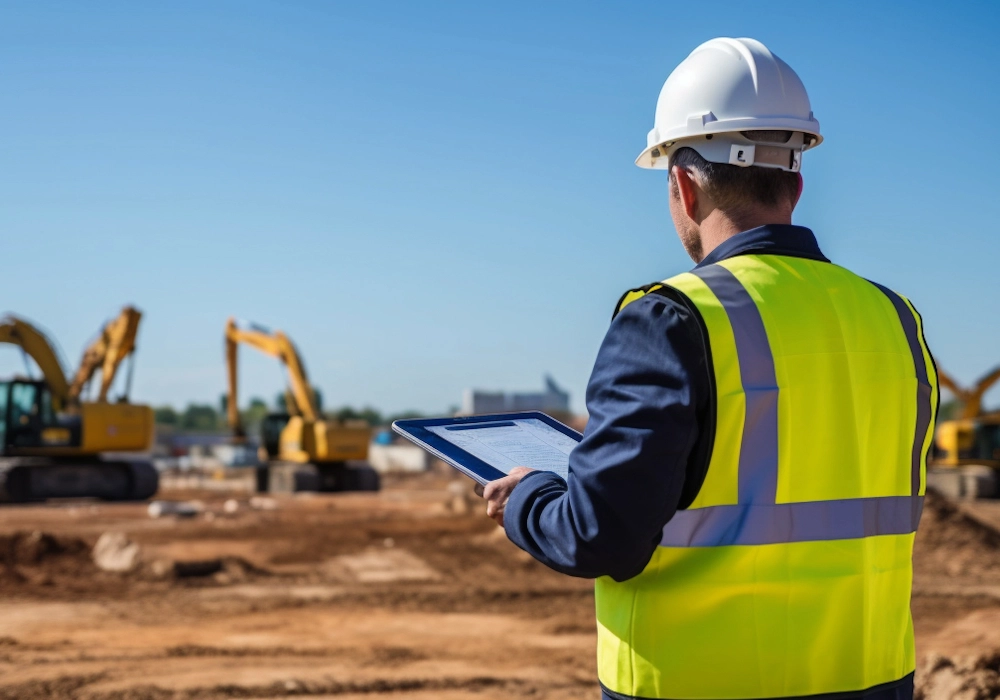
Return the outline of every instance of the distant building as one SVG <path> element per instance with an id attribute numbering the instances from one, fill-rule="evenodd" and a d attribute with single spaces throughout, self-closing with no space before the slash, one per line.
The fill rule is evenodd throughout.
<path id="1" fill-rule="evenodd" d="M 568 415 L 570 411 L 570 395 L 556 384 L 553 378 L 547 375 L 545 379 L 545 390 L 541 392 L 491 392 L 468 388 L 464 393 L 461 413 L 465 415 L 476 415 L 517 411 L 529 411 L 534 410 L 557 415 Z"/>

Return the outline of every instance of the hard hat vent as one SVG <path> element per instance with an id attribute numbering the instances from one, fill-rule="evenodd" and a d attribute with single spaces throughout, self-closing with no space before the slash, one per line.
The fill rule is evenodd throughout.
<path id="1" fill-rule="evenodd" d="M 786 130 L 755 130 L 751 131 L 740 131 L 741 135 L 751 141 L 757 142 L 776 143 L 786 143 L 791 139 L 793 132 Z"/>

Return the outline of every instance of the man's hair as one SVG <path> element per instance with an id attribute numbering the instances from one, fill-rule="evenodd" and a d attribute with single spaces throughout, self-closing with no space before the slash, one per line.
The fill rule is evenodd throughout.
<path id="1" fill-rule="evenodd" d="M 671 167 L 675 165 L 698 172 L 701 185 L 722 211 L 738 212 L 748 207 L 759 206 L 776 207 L 784 200 L 794 202 L 798 194 L 799 182 L 798 174 L 775 168 L 753 166 L 747 167 L 709 162 L 691 147 L 682 147 L 671 156 Z M 672 189 L 677 187 L 675 179 L 671 170 L 670 185 Z"/>

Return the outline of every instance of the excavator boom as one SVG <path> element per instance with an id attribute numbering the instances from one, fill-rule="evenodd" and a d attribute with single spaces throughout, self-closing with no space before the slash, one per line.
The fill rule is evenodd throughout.
<path id="1" fill-rule="evenodd" d="M 294 345 L 281 330 L 270 332 L 255 328 L 244 329 L 239 327 L 234 319 L 230 318 L 227 322 L 225 336 L 229 391 L 227 403 L 227 416 L 230 427 L 238 432 L 242 430 L 238 409 L 238 366 L 237 349 L 239 344 L 246 344 L 267 355 L 277 358 L 284 364 L 288 371 L 291 394 L 295 404 L 293 413 L 300 414 L 306 421 L 315 422 L 319 417 L 314 395 L 308 380 L 304 364 Z"/>
<path id="2" fill-rule="evenodd" d="M 70 398 L 69 387 L 63 368 L 53 347 L 46 336 L 25 320 L 13 315 L 7 315 L 0 322 L 0 342 L 19 346 L 40 368 L 57 407 L 61 407 Z"/>
<path id="3" fill-rule="evenodd" d="M 956 399 L 962 403 L 962 410 L 959 416 L 960 419 L 972 419 L 983 415 L 984 411 L 982 404 L 983 397 L 987 392 L 1000 378 L 1000 367 L 997 367 L 980 378 L 973 387 L 967 389 L 959 386 L 949 374 L 939 368 L 938 373 L 941 384 L 954 394 Z"/>
<path id="4" fill-rule="evenodd" d="M 117 318 L 108 322 L 102 329 L 99 335 L 84 352 L 79 368 L 69 388 L 69 400 L 78 400 L 85 386 L 100 369 L 101 372 L 101 385 L 97 400 L 101 402 L 107 401 L 107 396 L 120 366 L 134 351 L 137 334 L 142 313 L 132 306 L 125 306 Z"/>

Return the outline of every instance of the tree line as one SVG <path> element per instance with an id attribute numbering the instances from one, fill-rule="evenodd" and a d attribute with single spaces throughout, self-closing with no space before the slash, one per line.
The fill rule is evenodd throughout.
<path id="1" fill-rule="evenodd" d="M 154 417 L 157 425 L 170 427 L 177 430 L 210 432 L 228 429 L 227 418 L 227 396 L 223 394 L 217 407 L 206 403 L 190 403 L 181 411 L 169 405 L 154 407 Z M 324 411 L 321 393 L 315 389 L 316 403 L 321 413 L 325 418 L 343 421 L 350 420 L 363 420 L 373 427 L 386 426 L 399 419 L 423 417 L 419 412 L 411 411 L 395 414 L 385 414 L 372 407 L 357 408 L 350 406 L 346 406 Z M 273 412 L 284 413 L 287 409 L 285 393 L 279 393 L 270 406 L 262 397 L 252 397 L 246 407 L 240 410 L 241 422 L 248 431 L 254 431 L 266 415 Z"/>

